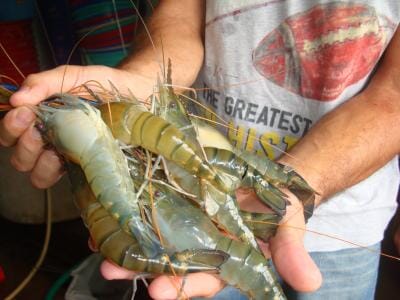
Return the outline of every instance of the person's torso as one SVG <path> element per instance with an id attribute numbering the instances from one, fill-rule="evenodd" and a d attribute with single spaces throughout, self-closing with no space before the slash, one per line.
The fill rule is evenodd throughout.
<path id="1" fill-rule="evenodd" d="M 199 94 L 203 102 L 230 124 L 229 129 L 221 128 L 236 147 L 275 159 L 283 152 L 289 149 L 325 114 L 358 93 L 364 88 L 395 31 L 400 21 L 400 4 L 397 0 L 387 1 L 314 1 L 255 0 L 243 1 L 207 0 L 205 44 L 206 50 L 204 66 L 195 86 L 203 89 Z M 373 244 L 378 241 L 393 211 L 399 175 L 396 160 L 393 161 L 361 183 L 339 194 L 317 209 L 309 224 L 310 228 L 329 233 L 339 233 L 345 238 L 353 238 L 351 226 L 362 226 L 357 218 L 343 216 L 370 215 L 373 229 L 376 233 L 365 239 L 361 238 L 357 242 Z M 310 250 L 331 250 L 349 247 L 336 241 L 326 241 L 308 236 L 306 240 Z M 334 228 L 333 224 L 342 219 L 349 220 L 341 229 Z"/>

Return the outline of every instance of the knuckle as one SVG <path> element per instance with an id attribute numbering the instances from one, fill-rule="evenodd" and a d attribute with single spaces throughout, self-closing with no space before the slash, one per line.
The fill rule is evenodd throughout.
<path id="1" fill-rule="evenodd" d="M 15 142 L 8 140 L 4 139 L 2 135 L 1 134 L 0 132 L 0 146 L 6 147 L 10 147 L 14 145 L 15 143 Z"/>
<path id="2" fill-rule="evenodd" d="M 87 81 L 86 76 L 86 72 L 85 68 L 82 68 L 78 67 L 74 69 L 75 78 L 77 82 L 83 82 Z"/>
<path id="3" fill-rule="evenodd" d="M 37 83 L 40 79 L 40 74 L 38 73 L 32 73 L 34 74 L 29 74 L 24 81 L 24 85 L 29 84 L 27 85 L 31 85 Z"/>
<path id="4" fill-rule="evenodd" d="M 47 188 L 51 186 L 55 183 L 61 178 L 63 173 L 62 165 L 58 157 L 54 152 L 55 151 L 45 150 L 40 156 L 31 174 L 31 182 L 36 188 L 43 189 Z"/>
<path id="5" fill-rule="evenodd" d="M 6 114 L 1 122 L 1 132 L 7 133 L 11 131 L 13 131 L 14 124 L 13 123 L 15 122 L 13 122 L 16 116 L 17 110 L 18 109 L 13 109 Z"/>
<path id="6" fill-rule="evenodd" d="M 53 150 L 45 150 L 44 153 L 46 161 L 48 166 L 52 168 L 52 170 L 56 170 L 57 171 L 61 168 L 62 164 L 60 158 L 57 153 Z"/>
<path id="7" fill-rule="evenodd" d="M 53 70 L 62 71 L 63 70 L 67 67 L 72 67 L 74 66 L 65 65 L 67 64 L 63 64 L 58 66 Z"/>
<path id="8" fill-rule="evenodd" d="M 45 189 L 50 187 L 56 183 L 62 176 L 62 174 L 49 172 L 50 173 L 40 172 L 35 172 L 35 169 L 31 174 L 31 182 L 34 187 L 41 189 Z"/>
<path id="9" fill-rule="evenodd" d="M 45 189 L 51 186 L 51 184 L 47 181 L 40 177 L 35 175 L 32 175 L 31 178 L 31 184 L 36 188 L 41 189 Z"/>
<path id="10" fill-rule="evenodd" d="M 3 119 L 0 123 L 0 145 L 6 147 L 12 146 L 14 144 L 15 140 L 10 138 L 11 135 L 10 135 L 8 127 L 9 127 L 9 114 L 11 113 L 8 113 Z"/>
<path id="11" fill-rule="evenodd" d="M 10 164 L 18 171 L 22 172 L 26 172 L 31 171 L 32 167 L 29 165 L 23 162 L 14 154 L 10 159 Z"/>
<path id="12" fill-rule="evenodd" d="M 27 155 L 37 154 L 38 150 L 42 148 L 43 144 L 40 140 L 36 140 L 32 138 L 33 137 L 27 135 L 23 135 L 19 140 L 18 145 L 19 151 L 26 154 Z"/>

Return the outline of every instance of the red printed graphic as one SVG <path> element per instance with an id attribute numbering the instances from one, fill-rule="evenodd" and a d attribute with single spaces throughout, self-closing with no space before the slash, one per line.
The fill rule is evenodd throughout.
<path id="1" fill-rule="evenodd" d="M 374 9 L 366 5 L 351 3 L 329 3 L 331 4 L 318 5 L 305 12 L 289 17 L 274 30 L 265 36 L 253 52 L 253 63 L 258 72 L 269 80 L 286 89 L 301 96 L 322 101 L 328 101 L 336 99 L 348 86 L 355 83 L 366 76 L 372 69 L 378 60 L 386 42 L 386 33 Z"/>

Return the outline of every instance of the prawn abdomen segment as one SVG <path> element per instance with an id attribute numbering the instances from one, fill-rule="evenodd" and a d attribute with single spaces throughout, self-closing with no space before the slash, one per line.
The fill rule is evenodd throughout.
<path id="1" fill-rule="evenodd" d="M 184 134 L 173 125 L 161 118 L 154 115 L 149 112 L 143 112 L 132 126 L 131 144 L 141 146 L 157 154 L 161 154 L 168 159 L 177 163 L 189 171 L 196 173 L 198 173 L 201 167 L 202 161 L 194 151 L 192 145 L 189 144 Z"/>
<path id="2" fill-rule="evenodd" d="M 77 110 L 76 111 L 57 109 L 59 110 L 55 110 L 47 117 L 45 121 L 48 128 L 48 136 L 51 140 L 52 144 L 70 160 L 76 163 L 80 163 L 81 159 L 88 149 L 92 149 L 93 144 L 96 142 L 98 134 L 97 130 L 94 126 L 90 126 L 84 130 L 80 130 L 82 134 L 78 135 L 76 134 L 80 128 L 86 128 L 88 117 L 83 111 Z M 64 126 L 69 123 L 68 127 Z"/>
<path id="3" fill-rule="evenodd" d="M 273 272 L 269 261 L 259 252 L 251 246 L 235 240 L 233 240 L 223 237 L 218 243 L 216 248 L 225 252 L 229 255 L 229 259 L 220 267 L 220 277 L 229 284 L 237 287 L 252 299 L 259 300 L 269 299 L 274 300 L 281 300 L 286 299 L 274 273 Z"/>

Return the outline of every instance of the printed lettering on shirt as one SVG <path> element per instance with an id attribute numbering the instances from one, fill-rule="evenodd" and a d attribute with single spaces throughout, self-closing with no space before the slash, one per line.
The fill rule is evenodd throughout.
<path id="1" fill-rule="evenodd" d="M 232 144 L 239 148 L 254 152 L 261 155 L 268 155 L 269 158 L 273 159 L 279 156 L 283 151 L 287 151 L 300 137 L 305 135 L 312 124 L 312 120 L 302 115 L 270 106 L 257 104 L 245 99 L 235 98 L 231 96 L 223 94 L 210 88 L 205 84 L 201 95 L 211 110 L 206 110 L 202 116 L 212 121 L 213 124 L 218 124 L 216 113 L 212 110 L 221 111 L 225 120 L 229 120 L 229 126 L 225 129 L 228 138 Z M 245 125 L 237 125 L 237 120 L 244 121 Z M 259 129 L 264 127 L 265 130 Z"/>

